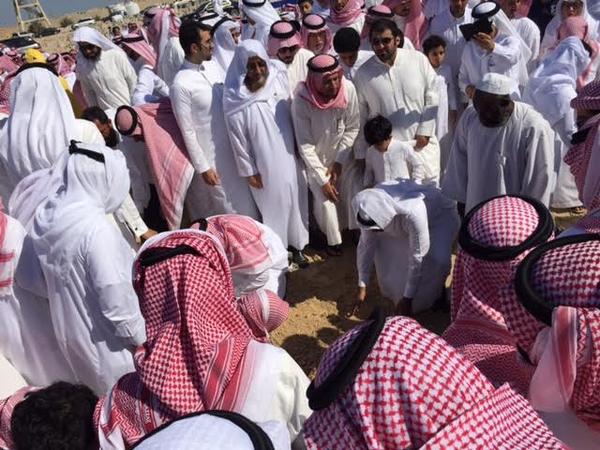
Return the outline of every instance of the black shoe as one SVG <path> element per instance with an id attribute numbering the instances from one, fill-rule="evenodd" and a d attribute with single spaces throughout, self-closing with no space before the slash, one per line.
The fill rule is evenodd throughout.
<path id="1" fill-rule="evenodd" d="M 343 253 L 342 247 L 339 243 L 338 245 L 327 246 L 326 251 L 329 256 L 336 257 L 341 256 Z"/>
<path id="2" fill-rule="evenodd" d="M 301 251 L 295 249 L 291 249 L 292 256 L 291 261 L 296 264 L 299 268 L 305 268 L 309 266 L 309 262 Z"/>

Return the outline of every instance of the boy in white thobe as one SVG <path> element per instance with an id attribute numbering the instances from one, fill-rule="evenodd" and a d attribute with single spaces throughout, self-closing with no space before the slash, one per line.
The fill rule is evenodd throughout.
<path id="1" fill-rule="evenodd" d="M 78 28 L 73 37 L 74 42 L 78 44 L 79 50 L 77 61 L 77 77 L 81 84 L 88 106 L 99 106 L 104 110 L 130 104 L 136 85 L 137 79 L 135 71 L 124 52 L 96 30 L 88 27 Z"/>
<path id="2" fill-rule="evenodd" d="M 376 116 L 365 124 L 364 137 L 370 145 L 366 155 L 365 165 L 364 188 L 370 188 L 376 184 L 401 178 L 414 180 L 421 183 L 425 176 L 423 163 L 411 145 L 397 140 L 392 137 L 392 127 L 391 122 L 382 116 Z"/>
<path id="3" fill-rule="evenodd" d="M 186 54 L 185 62 L 173 81 L 170 96 L 175 117 L 183 136 L 190 159 L 195 170 L 195 175 L 189 187 L 186 202 L 191 220 L 216 214 L 235 213 L 259 217 L 246 182 L 238 175 L 226 130 L 222 107 L 222 88 L 214 72 L 206 69 L 204 62 L 211 60 L 212 50 L 211 27 L 200 22 L 188 21 L 181 26 L 179 34 Z"/>
<path id="4" fill-rule="evenodd" d="M 398 48 L 401 41 L 400 32 L 394 22 L 387 19 L 382 19 L 374 23 L 370 31 L 370 39 L 375 55 L 366 62 L 355 74 L 355 84 L 361 87 L 358 91 L 361 114 L 361 129 L 368 119 L 380 114 L 389 119 L 393 126 L 393 136 L 402 141 L 416 141 L 414 146 L 425 163 L 427 172 L 439 176 L 440 162 L 439 148 L 435 134 L 435 125 L 438 103 L 436 88 L 436 74 L 426 57 L 420 52 Z M 364 158 L 368 146 L 364 140 L 364 136 L 361 131 L 358 144 L 355 149 L 357 158 Z"/>
<path id="5" fill-rule="evenodd" d="M 512 101 L 509 97 L 513 87 L 512 80 L 500 74 L 490 73 L 485 75 L 475 92 L 472 107 L 467 108 L 458 123 L 448 165 L 442 184 L 444 193 L 459 203 L 459 210 L 464 207 L 466 212 L 479 203 L 499 195 L 510 194 L 530 196 L 548 205 L 554 189 L 558 165 L 557 152 L 559 152 L 555 133 L 545 119 L 529 105 Z"/>
<path id="6" fill-rule="evenodd" d="M 375 263 L 379 288 L 382 294 L 394 302 L 398 313 L 407 314 L 417 313 L 430 308 L 443 292 L 445 280 L 450 270 L 450 259 L 452 244 L 459 226 L 459 221 L 453 202 L 444 197 L 440 190 L 432 185 L 421 185 L 409 180 L 401 180 L 379 184 L 356 195 L 352 203 L 362 230 L 357 250 L 357 263 L 359 292 L 357 307 L 364 301 L 373 263 Z"/>
<path id="7" fill-rule="evenodd" d="M 299 150 L 307 168 L 309 186 L 313 195 L 313 210 L 320 229 L 327 236 L 328 252 L 333 255 L 340 255 L 342 239 L 337 207 L 340 197 L 338 190 L 338 177 L 342 171 L 342 164 L 350 151 L 358 134 L 360 121 L 356 91 L 351 82 L 342 77 L 343 71 L 336 59 L 330 55 L 314 56 L 308 63 L 309 73 L 305 82 L 301 84 L 294 100 L 292 113 Z"/>
<path id="8" fill-rule="evenodd" d="M 353 28 L 346 27 L 338 30 L 334 36 L 333 41 L 333 46 L 335 51 L 338 55 L 340 64 L 344 71 L 344 75 L 348 80 L 352 81 L 357 71 L 369 58 L 373 56 L 373 51 L 360 49 L 361 43 L 360 34 Z"/>

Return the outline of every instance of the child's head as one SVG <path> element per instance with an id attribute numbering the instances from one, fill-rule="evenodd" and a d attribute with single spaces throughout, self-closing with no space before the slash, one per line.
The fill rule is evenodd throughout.
<path id="1" fill-rule="evenodd" d="M 378 114 L 377 116 L 367 121 L 364 127 L 364 134 L 366 142 L 371 146 L 373 146 L 379 151 L 386 152 L 392 137 L 392 124 L 388 119 Z"/>
<path id="2" fill-rule="evenodd" d="M 358 58 L 358 54 L 361 42 L 360 34 L 353 28 L 346 27 L 344 28 L 340 28 L 335 34 L 333 40 L 333 45 L 334 49 L 338 54 L 341 61 L 345 64 L 350 67 L 354 66 Z"/>
<path id="3" fill-rule="evenodd" d="M 446 41 L 442 37 L 435 35 L 430 35 L 423 43 L 423 51 L 429 60 L 430 63 L 434 69 L 439 68 L 442 64 L 445 58 L 446 52 Z"/>
<path id="4" fill-rule="evenodd" d="M 302 17 L 304 17 L 307 15 L 312 13 L 313 5 L 313 0 L 299 0 L 298 3 L 298 7 L 300 11 Z"/>

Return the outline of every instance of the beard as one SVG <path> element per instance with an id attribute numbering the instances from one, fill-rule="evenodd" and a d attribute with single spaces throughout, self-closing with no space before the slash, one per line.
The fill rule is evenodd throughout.
<path id="1" fill-rule="evenodd" d="M 119 144 L 119 136 L 117 132 L 114 128 L 111 128 L 111 131 L 110 131 L 108 136 L 104 139 L 107 147 L 114 148 Z"/>

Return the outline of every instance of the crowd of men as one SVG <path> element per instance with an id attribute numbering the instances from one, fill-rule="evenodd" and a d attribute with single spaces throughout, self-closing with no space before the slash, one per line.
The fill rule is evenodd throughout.
<path id="1" fill-rule="evenodd" d="M 180 20 L 168 6 L 147 9 L 141 23 L 112 29 L 110 38 L 87 26 L 74 31 L 72 53 L 0 51 L 0 399 L 0 450 L 255 449 L 591 449 L 600 448 L 600 83 L 600 24 L 583 0 L 559 0 L 547 21 L 537 1 L 397 0 L 302 0 L 277 12 L 267 0 L 241 0 L 238 12 L 215 0 L 213 13 L 195 13 Z M 395 314 L 386 318 L 380 310 L 336 340 L 324 353 L 312 383 L 287 351 L 272 344 L 269 334 L 287 320 L 286 284 L 288 273 L 310 265 L 303 251 L 309 245 L 334 258 L 348 258 L 356 244 L 356 296 L 342 313 L 351 318 L 366 304 L 374 266 L 379 292 L 395 305 Z M 449 306 L 451 323 L 439 337 L 410 317 L 439 305 Z M 446 295 L 446 280 L 451 273 L 450 299 Z"/>

